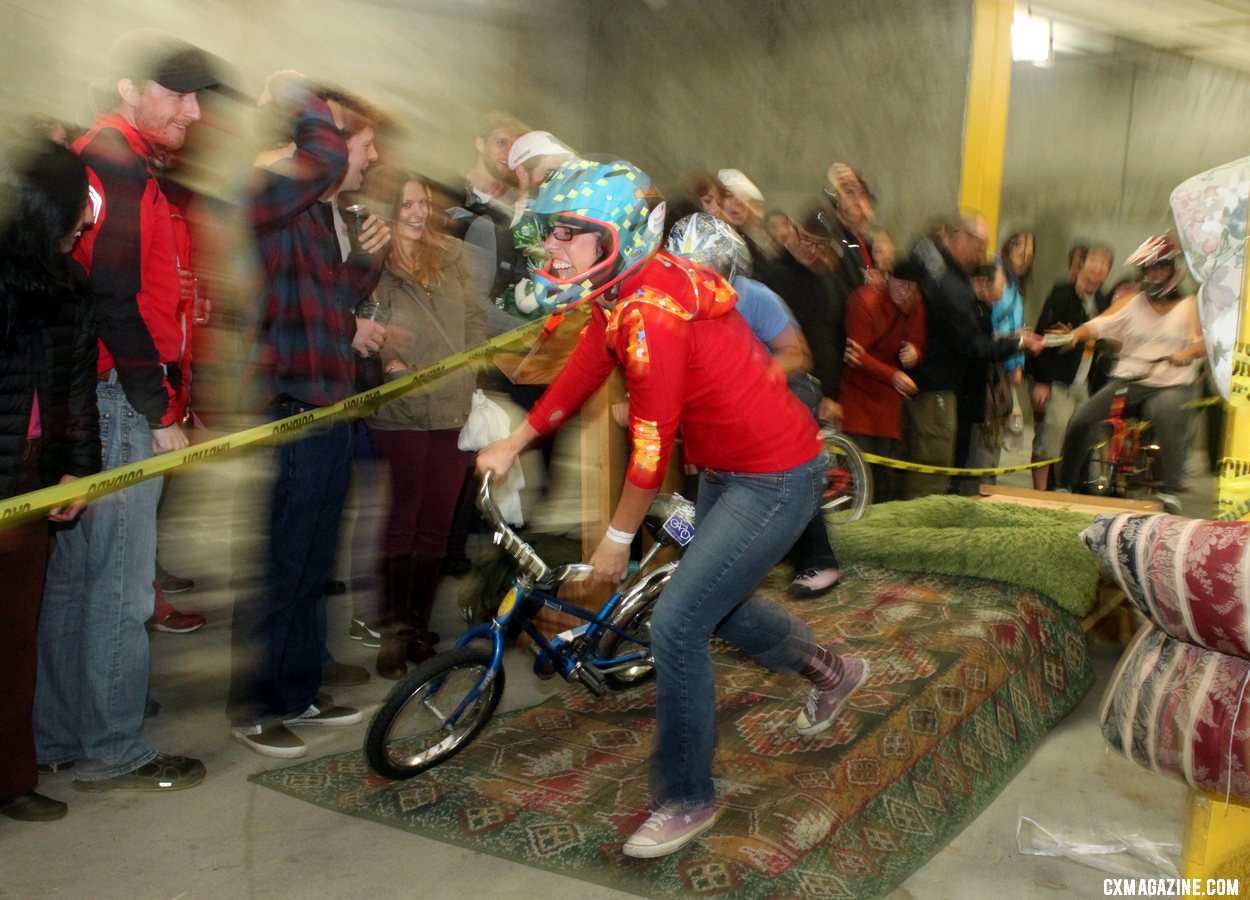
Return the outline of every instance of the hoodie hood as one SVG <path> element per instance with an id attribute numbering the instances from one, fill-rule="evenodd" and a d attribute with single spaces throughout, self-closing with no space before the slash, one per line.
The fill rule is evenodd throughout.
<path id="1" fill-rule="evenodd" d="M 686 321 L 718 318 L 729 313 L 737 303 L 737 292 L 723 277 L 711 270 L 662 249 L 642 268 L 622 282 L 617 300 L 609 315 L 613 319 L 625 307 L 635 303 L 643 303 L 656 306 Z"/>

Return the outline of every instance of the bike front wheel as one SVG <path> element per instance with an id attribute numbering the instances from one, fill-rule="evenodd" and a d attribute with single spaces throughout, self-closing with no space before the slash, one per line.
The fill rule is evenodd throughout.
<path id="1" fill-rule="evenodd" d="M 454 756 L 478 735 L 496 709 L 504 688 L 504 670 L 491 668 L 492 655 L 487 649 L 469 647 L 441 654 L 417 667 L 394 687 L 371 722 L 364 745 L 365 754 L 371 768 L 379 774 L 392 779 L 410 778 Z"/>
<path id="2" fill-rule="evenodd" d="M 872 496 L 872 483 L 869 469 L 859 449 L 851 439 L 840 433 L 828 430 L 822 435 L 830 456 L 829 481 L 822 504 L 822 514 L 828 524 L 837 526 L 851 523 L 861 518 L 870 504 Z"/>

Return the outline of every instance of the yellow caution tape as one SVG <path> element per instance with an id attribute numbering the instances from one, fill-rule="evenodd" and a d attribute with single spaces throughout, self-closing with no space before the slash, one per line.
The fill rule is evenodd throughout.
<path id="1" fill-rule="evenodd" d="M 1237 521 L 1247 517 L 1250 513 L 1250 497 L 1237 504 L 1231 508 L 1220 513 L 1214 518 L 1218 521 Z M 1221 497 L 1218 505 L 1223 506 L 1230 502 Z"/>
<path id="2" fill-rule="evenodd" d="M 888 458 L 869 453 L 862 453 L 863 458 L 870 463 L 897 469 L 928 474 L 938 474 L 973 477 L 977 476 L 1002 474 L 1023 471 L 1047 466 L 1060 462 L 1062 457 L 1036 462 L 1006 467 L 982 468 L 960 468 L 935 466 Z"/>
<path id="3" fill-rule="evenodd" d="M 537 320 L 514 329 L 478 345 L 445 358 L 429 366 L 334 404 L 194 445 L 183 450 L 160 454 L 141 461 L 106 470 L 97 475 L 78 479 L 14 497 L 0 503 L 0 523 L 7 525 L 43 514 L 81 497 L 91 500 L 183 467 L 232 454 L 244 448 L 277 443 L 293 439 L 305 428 L 339 418 L 359 418 L 373 413 L 379 407 L 469 362 L 493 355 L 497 351 L 542 330 L 549 320 Z"/>

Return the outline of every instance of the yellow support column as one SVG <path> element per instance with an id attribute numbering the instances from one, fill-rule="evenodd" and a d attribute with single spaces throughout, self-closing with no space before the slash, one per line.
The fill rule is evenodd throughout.
<path id="1" fill-rule="evenodd" d="M 1250 266 L 1246 266 L 1240 300 L 1241 306 L 1239 326 L 1234 351 L 1230 389 L 1230 402 L 1226 407 L 1223 456 L 1220 462 L 1220 476 L 1217 482 L 1217 515 L 1233 519 L 1250 519 Z M 1250 254 L 1250 239 L 1245 251 Z"/>
<path id="2" fill-rule="evenodd" d="M 991 246 L 996 239 L 1000 205 L 1012 66 L 1011 27 L 1014 15 L 1014 3 L 1007 0 L 975 0 L 971 59 L 967 92 L 959 204 L 982 214 L 988 220 Z"/>

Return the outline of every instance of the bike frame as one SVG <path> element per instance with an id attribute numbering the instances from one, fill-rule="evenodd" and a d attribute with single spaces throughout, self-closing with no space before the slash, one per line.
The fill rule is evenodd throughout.
<path id="1" fill-rule="evenodd" d="M 1124 479 L 1123 483 L 1112 482 L 1111 489 L 1113 494 L 1127 493 L 1127 481 L 1146 470 L 1138 467 L 1138 459 L 1143 443 L 1143 437 L 1150 424 L 1148 420 L 1126 418 L 1128 390 L 1131 384 L 1138 382 L 1165 358 L 1149 360 L 1149 366 L 1143 374 L 1135 377 L 1117 378 L 1118 385 L 1107 416 L 1103 421 L 1112 430 L 1107 442 L 1106 459 L 1111 465 L 1111 474 Z"/>
<path id="2" fill-rule="evenodd" d="M 606 630 L 638 642 L 608 620 L 615 611 L 625 592 L 618 589 L 597 613 L 560 599 L 549 591 L 538 587 L 528 577 L 516 577 L 491 622 L 475 625 L 455 642 L 457 650 L 477 640 L 490 640 L 492 644 L 492 669 L 501 664 L 504 645 L 504 630 L 513 619 L 517 620 L 523 629 L 557 666 L 556 671 L 567 679 L 573 676 L 580 661 L 566 649 L 573 641 L 556 639 L 554 643 L 534 625 L 533 620 L 522 608 L 528 602 L 534 602 L 581 619 L 588 624 L 573 630 L 572 638 L 583 637 L 587 646 L 593 646 Z M 588 660 L 598 669 L 611 668 L 644 659 L 645 653 L 641 650 L 618 657 L 604 658 L 595 657 Z"/>
<path id="3" fill-rule="evenodd" d="M 630 579 L 595 612 L 562 600 L 545 588 L 537 586 L 532 577 L 521 574 L 515 578 L 490 623 L 481 623 L 470 629 L 457 640 L 455 647 L 461 649 L 478 640 L 490 640 L 492 647 L 490 663 L 483 677 L 444 720 L 443 729 L 453 730 L 466 709 L 470 707 L 490 684 L 502 665 L 505 629 L 515 619 L 540 649 L 535 662 L 535 672 L 545 657 L 553 662 L 558 673 L 567 681 L 579 680 L 593 692 L 602 693 L 602 686 L 597 673 L 646 659 L 646 648 L 615 657 L 592 657 L 585 661 L 572 649 L 573 641 L 582 637 L 582 646 L 593 647 L 607 630 L 638 643 L 646 643 L 608 621 L 635 580 Z M 550 641 L 537 627 L 523 606 L 535 602 L 583 620 L 588 624 L 573 629 L 569 639 L 563 639 L 563 634 Z M 659 548 L 657 543 L 644 559 L 639 571 L 643 570 Z M 583 662 L 589 662 L 594 672 L 588 671 Z"/>

